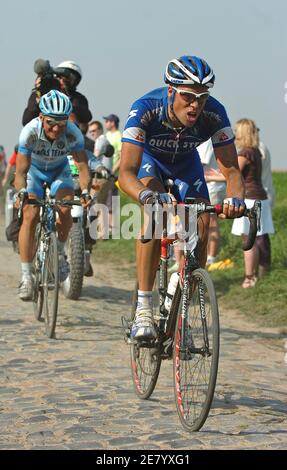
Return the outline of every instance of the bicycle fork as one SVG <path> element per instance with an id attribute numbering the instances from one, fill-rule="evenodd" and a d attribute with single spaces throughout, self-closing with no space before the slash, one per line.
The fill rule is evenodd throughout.
<path id="1" fill-rule="evenodd" d="M 181 331 L 180 350 L 183 352 L 188 350 L 190 353 L 197 354 L 204 356 L 210 356 L 211 354 L 209 347 L 208 331 L 206 321 L 206 314 L 204 292 L 204 288 L 199 279 L 198 283 L 198 297 L 200 313 L 200 319 L 202 326 L 202 340 L 203 346 L 199 348 L 195 346 L 192 335 L 192 325 L 188 325 L 188 310 L 191 302 L 192 296 L 195 292 L 196 285 L 194 283 L 196 282 L 194 277 L 191 277 L 186 273 L 183 280 L 182 295 L 182 306 L 180 314 L 181 316 Z"/>

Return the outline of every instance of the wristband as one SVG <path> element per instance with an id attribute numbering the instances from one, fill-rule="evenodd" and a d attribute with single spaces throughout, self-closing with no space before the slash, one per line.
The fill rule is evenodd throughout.
<path id="1" fill-rule="evenodd" d="M 138 199 L 141 204 L 144 205 L 146 200 L 154 194 L 152 190 L 148 189 L 145 189 L 141 191 L 138 196 Z"/>

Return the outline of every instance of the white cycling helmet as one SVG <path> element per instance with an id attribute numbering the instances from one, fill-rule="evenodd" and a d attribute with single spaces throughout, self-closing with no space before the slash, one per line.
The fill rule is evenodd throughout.
<path id="1" fill-rule="evenodd" d="M 76 85 L 78 85 L 82 77 L 82 71 L 79 65 L 78 65 L 73 61 L 63 61 L 55 68 L 55 72 L 59 74 L 60 75 L 61 74 L 61 70 L 63 71 L 67 71 L 74 72 L 76 75 L 78 80 L 77 81 Z"/>
<path id="2" fill-rule="evenodd" d="M 72 111 L 72 104 L 70 99 L 65 94 L 60 92 L 57 90 L 52 90 L 41 97 L 39 104 L 39 108 L 43 115 L 60 119 L 67 119 Z"/>

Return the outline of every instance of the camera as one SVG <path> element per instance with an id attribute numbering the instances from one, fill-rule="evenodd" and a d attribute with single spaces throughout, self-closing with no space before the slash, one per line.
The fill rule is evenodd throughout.
<path id="1" fill-rule="evenodd" d="M 54 69 L 51 66 L 48 60 L 41 59 L 37 59 L 34 64 L 34 71 L 41 79 L 40 86 L 39 84 L 38 90 L 41 96 L 47 93 L 53 89 L 60 90 L 60 84 L 58 78 L 56 77 Z"/>

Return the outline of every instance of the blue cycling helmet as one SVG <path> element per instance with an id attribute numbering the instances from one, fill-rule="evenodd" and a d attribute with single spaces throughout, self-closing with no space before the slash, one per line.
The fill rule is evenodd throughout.
<path id="1" fill-rule="evenodd" d="M 198 57 L 194 56 L 189 56 L 185 55 L 180 57 L 179 59 L 174 59 L 170 61 L 167 65 L 164 77 L 165 82 L 172 85 L 203 85 L 210 88 L 214 86 L 215 76 L 212 70 L 209 66 L 206 61 Z"/>
<path id="2" fill-rule="evenodd" d="M 68 96 L 63 93 L 56 90 L 51 90 L 46 94 L 41 97 L 39 104 L 40 111 L 46 116 L 57 118 L 61 118 L 63 119 L 68 118 L 72 110 L 72 104 Z"/>

